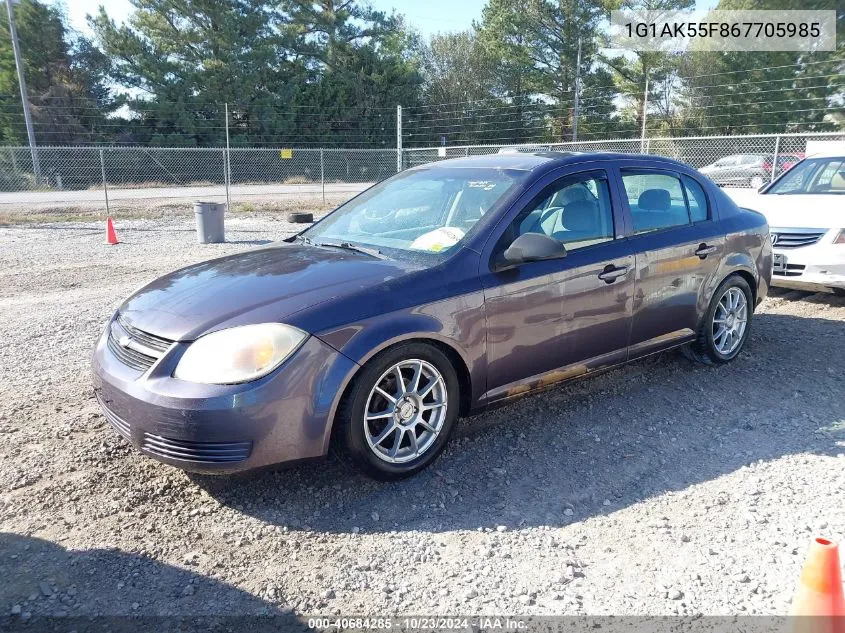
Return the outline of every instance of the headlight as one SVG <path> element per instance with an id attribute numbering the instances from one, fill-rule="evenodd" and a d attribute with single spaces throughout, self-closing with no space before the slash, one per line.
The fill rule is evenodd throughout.
<path id="1" fill-rule="evenodd" d="M 241 383 L 259 378 L 271 372 L 298 349 L 309 335 L 290 325 L 267 323 L 224 329 L 201 337 L 190 345 L 180 360 L 173 374 L 175 378 L 195 383 L 226 384 Z"/>
<path id="2" fill-rule="evenodd" d="M 833 241 L 833 244 L 845 244 L 845 229 L 841 229 Z"/>

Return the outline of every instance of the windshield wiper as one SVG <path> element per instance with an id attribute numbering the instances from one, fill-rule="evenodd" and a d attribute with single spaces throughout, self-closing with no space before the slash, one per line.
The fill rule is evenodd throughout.
<path id="1" fill-rule="evenodd" d="M 348 242 L 311 242 L 309 239 L 309 243 L 319 247 L 323 247 L 338 248 L 363 253 L 380 259 L 384 259 L 384 255 L 380 250 L 352 244 Z"/>

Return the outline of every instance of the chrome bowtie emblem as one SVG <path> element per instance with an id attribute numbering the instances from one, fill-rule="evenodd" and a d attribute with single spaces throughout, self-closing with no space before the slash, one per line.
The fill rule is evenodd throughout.
<path id="1" fill-rule="evenodd" d="M 119 345 L 124 348 L 128 348 L 130 344 L 130 340 L 129 336 L 123 335 L 118 340 Z"/>

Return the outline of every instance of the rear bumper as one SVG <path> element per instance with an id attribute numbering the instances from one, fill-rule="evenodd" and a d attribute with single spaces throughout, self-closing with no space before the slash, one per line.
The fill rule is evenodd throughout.
<path id="1" fill-rule="evenodd" d="M 316 338 L 311 336 L 296 353 L 269 376 L 242 385 L 203 385 L 172 379 L 172 372 L 186 346 L 179 343 L 146 372 L 135 371 L 122 363 L 109 350 L 104 335 L 97 344 L 92 361 L 94 392 L 110 425 L 139 451 L 162 462 L 190 471 L 206 473 L 231 473 L 326 455 L 336 399 L 347 377 L 357 365 Z"/>

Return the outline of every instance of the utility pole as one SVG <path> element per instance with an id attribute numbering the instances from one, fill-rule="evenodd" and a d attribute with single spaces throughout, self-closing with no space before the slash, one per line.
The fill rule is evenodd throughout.
<path id="1" fill-rule="evenodd" d="M 646 124 L 648 103 L 649 85 L 649 78 L 646 73 L 642 117 L 641 142 L 641 153 L 645 153 Z"/>
<path id="2" fill-rule="evenodd" d="M 403 164 L 402 157 L 402 109 L 401 105 L 397 105 L 397 116 L 396 132 L 397 136 L 396 140 L 397 156 L 397 173 L 401 172 Z"/>
<path id="3" fill-rule="evenodd" d="M 21 58 L 14 17 L 14 13 L 13 4 L 17 4 L 17 0 L 6 0 L 9 23 L 9 29 L 12 42 L 22 101 L 24 115 L 36 184 L 41 182 L 41 175 L 40 164 L 38 158 L 34 133 L 24 75 L 24 70 Z"/>
<path id="4" fill-rule="evenodd" d="M 575 85 L 574 102 L 574 108 L 572 132 L 572 140 L 573 142 L 577 141 L 578 131 L 578 125 L 580 105 L 580 87 L 582 43 L 582 38 L 579 37 L 578 42 Z"/>

